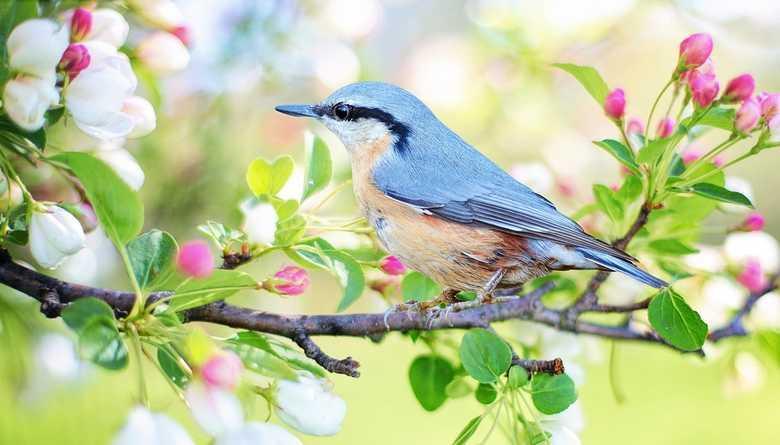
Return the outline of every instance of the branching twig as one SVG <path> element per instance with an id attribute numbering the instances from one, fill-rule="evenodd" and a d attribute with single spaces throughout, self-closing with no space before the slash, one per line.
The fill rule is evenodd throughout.
<path id="1" fill-rule="evenodd" d="M 776 273 L 770 278 L 766 287 L 760 291 L 751 293 L 746 300 L 743 305 L 733 317 L 728 324 L 718 329 L 711 331 L 708 337 L 710 341 L 717 342 L 727 337 L 743 336 L 747 335 L 747 331 L 744 326 L 743 320 L 751 311 L 760 298 L 778 288 L 778 280 L 780 280 L 780 273 Z"/>

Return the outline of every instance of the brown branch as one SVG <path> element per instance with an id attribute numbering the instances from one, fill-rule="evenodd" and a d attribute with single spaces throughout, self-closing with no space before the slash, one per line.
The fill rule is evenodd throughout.
<path id="1" fill-rule="evenodd" d="M 356 369 L 361 365 L 351 357 L 343 359 L 336 359 L 324 353 L 318 345 L 301 329 L 296 332 L 291 339 L 304 351 L 305 355 L 330 372 L 346 375 L 357 378 L 360 374 Z"/>
<path id="2" fill-rule="evenodd" d="M 751 311 L 760 298 L 778 288 L 778 280 L 780 280 L 780 271 L 771 276 L 766 287 L 760 291 L 751 293 L 736 314 L 732 318 L 730 322 L 721 328 L 711 331 L 708 336 L 709 340 L 713 342 L 717 342 L 725 338 L 732 337 L 746 336 L 748 333 L 744 326 L 743 320 Z"/>

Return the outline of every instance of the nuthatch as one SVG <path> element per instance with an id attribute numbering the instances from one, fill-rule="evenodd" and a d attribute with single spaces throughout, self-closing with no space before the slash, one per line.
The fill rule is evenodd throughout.
<path id="1" fill-rule="evenodd" d="M 637 259 L 589 235 L 575 222 L 556 210 L 553 203 L 516 180 L 448 128 L 414 95 L 397 86 L 376 82 L 361 82 L 344 86 L 317 105 L 280 105 L 275 110 L 289 115 L 315 118 L 337 135 L 351 155 L 353 186 L 360 208 L 374 228 L 384 247 L 410 267 L 427 275 L 451 290 L 476 291 L 481 298 L 489 297 L 495 289 L 515 287 L 556 270 L 593 269 L 622 272 L 647 285 L 658 288 L 666 286 L 665 282 L 638 267 Z"/>

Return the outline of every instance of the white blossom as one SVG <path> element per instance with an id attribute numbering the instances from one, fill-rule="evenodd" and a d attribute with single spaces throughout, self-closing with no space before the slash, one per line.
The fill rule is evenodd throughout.
<path id="1" fill-rule="evenodd" d="M 540 422 L 543 429 L 552 435 L 549 439 L 550 445 L 579 445 L 581 442 L 577 434 L 583 430 L 584 426 L 584 419 L 580 403 L 577 401 L 562 412 L 555 415 L 543 416 Z"/>
<path id="2" fill-rule="evenodd" d="M 758 261 L 761 266 L 762 270 L 769 272 L 777 271 L 780 266 L 780 246 L 775 238 L 771 235 L 765 232 L 759 231 L 751 232 L 738 232 L 728 235 L 724 243 L 724 254 L 728 262 L 741 267 L 748 259 L 752 258 Z"/>
<path id="3" fill-rule="evenodd" d="M 698 245 L 699 252 L 685 256 L 684 259 L 685 263 L 692 268 L 709 273 L 717 273 L 722 272 L 725 268 L 725 260 L 721 251 L 713 246 Z"/>
<path id="4" fill-rule="evenodd" d="M 11 120 L 24 130 L 34 131 L 42 127 L 45 121 L 45 114 L 48 109 L 59 102 L 59 94 L 56 89 L 52 70 L 52 76 L 45 78 L 22 74 L 13 79 L 8 80 L 3 92 L 3 107 Z"/>
<path id="5" fill-rule="evenodd" d="M 268 203 L 257 203 L 248 201 L 241 205 L 241 209 L 244 214 L 244 222 L 241 229 L 247 234 L 250 242 L 268 245 L 272 244 L 274 240 L 278 216 L 273 206 Z"/>
<path id="6" fill-rule="evenodd" d="M 53 79 L 55 69 L 69 43 L 68 29 L 52 20 L 42 19 L 33 19 L 22 22 L 14 28 L 7 39 L 8 59 L 10 68 L 14 71 L 36 76 L 40 78 Z"/>
<path id="7" fill-rule="evenodd" d="M 224 434 L 240 430 L 244 422 L 244 418 L 240 402 L 234 394 L 225 390 L 214 388 L 208 388 L 201 382 L 195 381 L 188 386 L 185 393 L 185 398 L 195 419 L 204 431 L 213 436 L 218 437 Z"/>
<path id="8" fill-rule="evenodd" d="M 702 301 L 698 308 L 698 312 L 704 320 L 710 326 L 721 326 L 727 322 L 732 312 L 740 307 L 746 296 L 745 290 L 734 281 L 722 276 L 715 276 L 706 282 L 702 289 Z"/>
<path id="9" fill-rule="evenodd" d="M 184 428 L 166 415 L 157 413 L 153 413 L 147 409 L 139 406 L 133 409 L 128 416 L 126 423 L 114 439 L 113 445 L 193 445 L 194 443 Z"/>
<path id="10" fill-rule="evenodd" d="M 111 167 L 124 182 L 134 190 L 139 190 L 145 181 L 145 175 L 142 169 L 133 156 L 125 148 L 116 148 L 107 150 L 100 150 L 95 153 L 96 157 L 102 160 Z"/>
<path id="11" fill-rule="evenodd" d="M 29 232 L 29 242 L 32 255 L 40 265 L 46 268 L 55 268 L 68 256 L 76 253 L 84 247 L 85 237 L 82 227 L 76 218 L 66 210 L 55 205 L 42 205 L 34 209 L 31 218 Z"/>
<path id="12" fill-rule="evenodd" d="M 129 138 L 136 138 L 144 136 L 152 132 L 156 127 L 156 114 L 150 102 L 144 98 L 137 96 L 131 96 L 124 101 L 121 111 L 130 116 L 134 122 L 133 129 L 128 135 Z"/>
<path id="13" fill-rule="evenodd" d="M 176 4 L 170 0 L 129 0 L 128 2 L 133 9 L 142 17 L 151 23 L 165 29 L 170 29 L 180 25 L 184 22 L 184 18 L 183 14 Z"/>
<path id="14" fill-rule="evenodd" d="M 755 305 L 749 316 L 751 326 L 755 329 L 767 329 L 780 330 L 780 293 L 776 292 L 770 292 L 760 298 Z"/>
<path id="15" fill-rule="evenodd" d="M 302 445 L 301 441 L 285 429 L 277 425 L 269 423 L 251 422 L 247 422 L 237 430 L 228 432 L 218 437 L 215 442 L 215 445 Z"/>
<path id="16" fill-rule="evenodd" d="M 734 358 L 732 372 L 724 382 L 724 390 L 728 396 L 734 396 L 754 391 L 761 387 L 765 381 L 766 375 L 765 369 L 761 363 L 752 353 L 742 351 L 737 353 Z"/>
<path id="17" fill-rule="evenodd" d="M 151 70 L 159 74 L 167 74 L 184 69 L 188 65 L 190 58 L 189 51 L 179 38 L 170 33 L 163 31 L 157 31 L 147 36 L 141 41 L 136 49 L 136 56 Z"/>
<path id="18" fill-rule="evenodd" d="M 278 382 L 275 400 L 279 418 L 288 425 L 306 434 L 321 436 L 335 435 L 340 429 L 346 413 L 346 402 L 332 392 L 328 382 L 304 371 L 299 371 L 299 381 L 282 380 Z"/>
<path id="19" fill-rule="evenodd" d="M 117 48 L 121 47 L 126 41 L 129 31 L 129 24 L 119 12 L 111 9 L 97 9 L 92 12 L 92 26 L 90 31 L 85 37 L 84 41 L 96 41 L 103 42 Z"/>

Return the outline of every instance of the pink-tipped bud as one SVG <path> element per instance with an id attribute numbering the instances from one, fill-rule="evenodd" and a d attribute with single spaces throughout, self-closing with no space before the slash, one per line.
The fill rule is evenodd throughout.
<path id="1" fill-rule="evenodd" d="M 77 42 L 85 39 L 91 30 L 93 20 L 91 11 L 85 8 L 79 7 L 73 11 L 70 24 L 71 38 L 72 41 Z"/>
<path id="2" fill-rule="evenodd" d="M 719 84 L 714 74 L 707 74 L 695 70 L 690 74 L 688 84 L 693 101 L 700 107 L 703 108 L 707 107 L 713 102 L 717 95 L 719 90 Z"/>
<path id="3" fill-rule="evenodd" d="M 616 120 L 621 119 L 624 115 L 626 103 L 624 89 L 618 88 L 610 92 L 605 99 L 604 106 L 604 110 L 607 116 Z"/>
<path id="4" fill-rule="evenodd" d="M 681 155 L 681 159 L 684 165 L 688 166 L 690 164 L 701 158 L 701 153 L 697 150 L 693 149 L 689 149 L 684 151 Z"/>
<path id="5" fill-rule="evenodd" d="M 609 187 L 612 191 L 617 192 L 620 190 L 620 185 L 616 183 L 613 183 L 609 185 Z"/>
<path id="6" fill-rule="evenodd" d="M 207 359 L 200 369 L 200 373 L 207 386 L 213 388 L 231 391 L 238 385 L 243 369 L 243 365 L 241 360 L 236 354 L 231 351 L 220 351 Z"/>
<path id="7" fill-rule="evenodd" d="M 81 44 L 70 44 L 64 52 L 59 63 L 59 68 L 67 74 L 70 80 L 73 80 L 80 72 L 88 67 L 91 61 L 91 57 L 86 46 Z"/>
<path id="8" fill-rule="evenodd" d="M 753 258 L 749 258 L 746 262 L 743 270 L 737 277 L 737 281 L 752 293 L 756 293 L 764 291 L 768 285 L 768 281 L 762 269 L 761 263 L 757 260 Z"/>
<path id="9" fill-rule="evenodd" d="M 762 230 L 765 226 L 765 218 L 761 213 L 757 212 L 751 212 L 746 216 L 739 228 L 745 231 L 758 231 Z"/>
<path id="10" fill-rule="evenodd" d="M 656 134 L 658 138 L 664 138 L 668 137 L 674 133 L 676 125 L 676 123 L 674 119 L 670 117 L 666 117 L 659 122 L 656 130 Z"/>
<path id="11" fill-rule="evenodd" d="M 177 265 L 180 271 L 185 275 L 196 278 L 203 278 L 211 275 L 215 267 L 214 263 L 214 259 L 208 244 L 204 241 L 200 240 L 193 240 L 182 245 L 177 256 Z"/>
<path id="12" fill-rule="evenodd" d="M 190 47 L 192 41 L 191 39 L 191 35 L 190 31 L 188 27 L 184 25 L 179 25 L 169 30 L 169 32 L 179 39 L 186 47 Z"/>
<path id="13" fill-rule="evenodd" d="M 726 88 L 722 99 L 726 102 L 737 102 L 749 99 L 752 95 L 755 89 L 755 81 L 752 75 L 748 74 L 742 74 L 729 81 Z"/>
<path id="14" fill-rule="evenodd" d="M 406 266 L 395 256 L 391 255 L 387 256 L 380 261 L 379 266 L 382 271 L 389 275 L 403 275 L 406 271 Z"/>
<path id="15" fill-rule="evenodd" d="M 754 99 L 749 98 L 743 102 L 737 111 L 735 117 L 735 128 L 741 133 L 746 134 L 750 132 L 757 124 L 761 115 L 760 105 Z"/>
<path id="16" fill-rule="evenodd" d="M 275 274 L 272 286 L 273 291 L 281 295 L 299 295 L 305 292 L 310 283 L 309 277 L 307 271 L 297 266 L 285 266 Z"/>
<path id="17" fill-rule="evenodd" d="M 642 122 L 637 117 L 633 117 L 629 119 L 626 127 L 626 131 L 627 135 L 639 135 L 644 133 L 644 126 Z"/>
<path id="18" fill-rule="evenodd" d="M 705 63 L 710 56 L 713 48 L 713 42 L 711 36 L 705 33 L 697 33 L 691 35 L 682 41 L 679 48 L 679 65 L 683 68 L 689 69 L 698 67 Z"/>
<path id="19" fill-rule="evenodd" d="M 713 165 L 718 168 L 723 166 L 725 163 L 725 161 L 723 157 L 719 155 L 717 156 L 715 156 L 712 160 Z"/>
<path id="20" fill-rule="evenodd" d="M 780 93 L 762 93 L 758 98 L 761 114 L 767 122 L 771 119 L 776 115 L 780 114 Z"/>

